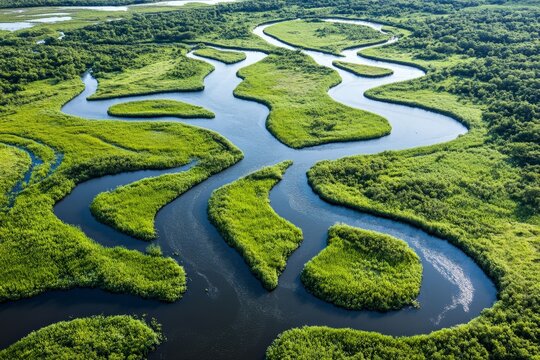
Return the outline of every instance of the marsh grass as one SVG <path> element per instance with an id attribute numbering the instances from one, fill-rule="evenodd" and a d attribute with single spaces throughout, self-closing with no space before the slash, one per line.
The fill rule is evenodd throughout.
<path id="1" fill-rule="evenodd" d="M 31 162 L 30 156 L 25 152 L 17 147 L 5 145 L 0 143 L 0 192 L 2 195 L 0 199 L 0 209 L 4 209 L 8 204 L 11 191 L 18 182 L 22 180 L 27 170 L 30 168 Z"/>
<path id="2" fill-rule="evenodd" d="M 0 359 L 43 359 L 47 360 L 60 359 L 128 359 L 139 360 L 146 359 L 149 352 L 155 349 L 163 340 L 159 327 L 155 329 L 148 325 L 144 320 L 140 320 L 130 316 L 121 315 L 108 317 L 98 316 L 58 322 L 35 331 L 8 347 L 0 351 Z"/>
<path id="3" fill-rule="evenodd" d="M 160 209 L 196 185 L 218 172 L 234 164 L 242 158 L 242 154 L 231 146 L 228 154 L 216 155 L 211 159 L 201 163 L 186 171 L 173 174 L 167 174 L 152 178 L 146 178 L 128 185 L 122 186 L 110 191 L 99 194 L 94 200 L 91 205 L 92 214 L 100 221 L 113 227 L 129 235 L 145 240 L 154 240 L 157 236 L 154 225 L 155 217 Z"/>
<path id="4" fill-rule="evenodd" d="M 88 99 L 102 99 L 174 91 L 191 91 L 202 90 L 204 86 L 203 79 L 213 70 L 213 66 L 203 61 L 186 57 L 184 49 L 163 47 L 165 48 L 158 48 L 153 53 L 141 55 L 146 58 L 138 61 L 147 65 L 127 69 L 119 73 L 108 73 L 102 74 L 98 77 L 99 85 L 97 91 Z"/>
<path id="5" fill-rule="evenodd" d="M 214 118 L 216 114 L 202 107 L 179 101 L 169 100 L 143 100 L 117 104 L 112 106 L 108 110 L 108 115 L 127 117 L 162 117 L 169 116 L 183 118 Z"/>
<path id="6" fill-rule="evenodd" d="M 482 106 L 460 100 L 457 96 L 420 85 L 418 81 L 390 85 L 369 91 L 370 97 L 434 109 L 461 120 L 472 129 L 468 134 L 448 143 L 410 150 L 365 156 L 355 156 L 316 164 L 308 173 L 309 182 L 316 193 L 327 201 L 362 211 L 410 223 L 451 242 L 470 255 L 495 282 L 498 287 L 498 300 L 494 306 L 466 325 L 436 331 L 430 334 L 399 338 L 358 330 L 321 327 L 307 327 L 289 330 L 279 336 L 268 349 L 267 358 L 271 360 L 287 357 L 305 359 L 317 357 L 321 354 L 329 358 L 341 358 L 355 348 L 353 356 L 369 354 L 390 358 L 488 358 L 493 356 L 527 358 L 537 353 L 537 345 L 523 338 L 519 329 L 536 329 L 538 306 L 536 306 L 538 274 L 540 270 L 538 259 L 539 234 L 536 217 L 524 213 L 519 203 L 512 195 L 512 189 L 520 183 L 519 175 L 507 158 L 486 141 L 485 123 L 481 121 Z"/>
<path id="7" fill-rule="evenodd" d="M 333 142 L 371 139 L 383 136 L 391 132 L 390 124 L 383 117 L 366 111 L 355 109 L 334 101 L 327 93 L 328 89 L 338 84 L 341 80 L 337 72 L 326 67 L 317 65 L 310 57 L 297 51 L 281 50 L 260 61 L 240 70 L 239 75 L 245 80 L 233 91 L 236 96 L 262 102 L 271 108 L 267 123 L 267 127 L 271 133 L 283 143 L 294 148 L 299 148 Z"/>
<path id="8" fill-rule="evenodd" d="M 305 265 L 301 278 L 306 288 L 311 292 L 322 299 L 345 308 L 359 310 L 363 309 L 385 311 L 398 309 L 407 305 L 414 305 L 420 290 L 422 275 L 422 266 L 419 258 L 404 241 L 382 234 L 356 228 L 341 224 L 336 224 L 329 229 L 328 240 L 328 246 Z"/>
<path id="9" fill-rule="evenodd" d="M 344 70 L 348 71 L 356 75 L 373 78 L 382 77 L 387 76 L 393 74 L 393 71 L 390 69 L 378 67 L 340 61 L 335 60 L 332 64 L 337 67 Z"/>
<path id="10" fill-rule="evenodd" d="M 281 179 L 287 168 L 293 164 L 289 160 L 275 165 L 261 169 L 247 176 L 214 191 L 209 201 L 208 213 L 210 219 L 220 232 L 229 245 L 233 247 L 241 254 L 255 276 L 260 279 L 266 289 L 271 290 L 277 287 L 279 274 L 285 269 L 287 259 L 299 245 L 303 239 L 301 230 L 285 219 L 281 217 L 272 209 L 269 199 L 269 192 Z"/>
<path id="11" fill-rule="evenodd" d="M 106 248 L 91 240 L 78 228 L 62 223 L 53 213 L 53 205 L 65 196 L 79 183 L 94 177 L 134 170 L 171 168 L 186 164 L 195 159 L 205 162 L 221 164 L 222 156 L 237 156 L 241 153 L 216 133 L 178 123 L 169 123 L 101 121 L 88 121 L 60 113 L 60 106 L 82 90 L 80 78 L 61 82 L 43 81 L 29 84 L 24 95 L 35 100 L 19 106 L 8 116 L 0 117 L 3 132 L 17 138 L 18 145 L 23 146 L 21 138 L 30 139 L 28 147 L 35 142 L 43 144 L 42 155 L 51 149 L 63 155 L 62 163 L 52 174 L 28 186 L 18 195 L 9 211 L 0 214 L 0 277 L 2 281 L 0 288 L 0 302 L 32 296 L 53 289 L 67 289 L 75 287 L 97 287 L 114 292 L 129 293 L 165 301 L 174 301 L 180 298 L 186 289 L 185 271 L 174 259 L 158 256 L 150 256 L 120 247 Z M 11 140 L 4 136 L 3 143 Z"/>
<path id="12" fill-rule="evenodd" d="M 209 47 L 200 47 L 192 53 L 199 56 L 216 60 L 228 64 L 233 64 L 242 61 L 246 59 L 246 55 L 242 52 L 229 50 L 225 51 Z"/>

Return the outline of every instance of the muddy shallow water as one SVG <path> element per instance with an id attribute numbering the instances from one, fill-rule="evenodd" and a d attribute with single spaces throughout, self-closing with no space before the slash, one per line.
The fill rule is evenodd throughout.
<path id="1" fill-rule="evenodd" d="M 264 128 L 269 109 L 260 104 L 235 98 L 231 92 L 242 81 L 236 77 L 237 70 L 265 58 L 264 53 L 245 51 L 247 59 L 237 64 L 227 65 L 203 58 L 216 68 L 205 80 L 205 90 L 200 92 L 159 94 L 89 102 L 85 99 L 95 91 L 98 83 L 87 73 L 83 79 L 87 89 L 63 107 L 63 112 L 89 119 L 123 119 L 106 115 L 106 111 L 112 104 L 143 99 L 175 99 L 206 107 L 217 115 L 215 119 L 180 120 L 172 118 L 161 118 L 155 121 L 181 121 L 217 131 L 244 151 L 245 158 L 239 163 L 195 187 L 160 211 L 156 219 L 158 242 L 166 255 L 178 254 L 175 258 L 184 266 L 188 277 L 188 290 L 182 300 L 168 304 L 127 295 L 117 295 L 94 289 L 77 289 L 66 291 L 52 291 L 33 298 L 4 304 L 0 308 L 2 324 L 11 324 L 2 331 L 0 346 L 5 347 L 31 331 L 57 321 L 96 314 L 146 314 L 159 320 L 168 339 L 151 358 L 216 359 L 262 358 L 266 348 L 277 335 L 287 329 L 304 325 L 323 325 L 371 330 L 394 335 L 407 335 L 424 333 L 466 322 L 477 316 L 483 308 L 490 307 L 496 299 L 496 291 L 492 282 L 471 259 L 451 244 L 406 224 L 365 214 L 324 202 L 310 189 L 305 172 L 318 161 L 352 155 L 410 148 L 449 141 L 466 132 L 462 125 L 449 117 L 420 109 L 370 100 L 361 95 L 369 88 L 423 76 L 422 71 L 412 67 L 360 58 L 356 54 L 357 48 L 343 51 L 344 58 L 312 51 L 304 51 L 319 63 L 328 67 L 336 59 L 389 68 L 395 72 L 392 76 L 374 79 L 362 78 L 336 68 L 344 81 L 328 92 L 337 101 L 387 117 L 392 126 L 392 134 L 375 140 L 331 144 L 295 150 L 280 143 Z M 324 302 L 306 292 L 299 279 L 303 265 L 325 247 L 327 229 L 337 221 L 388 234 L 404 240 L 417 252 L 423 262 L 423 278 L 419 301 L 421 306 L 385 313 L 345 310 Z M 213 190 L 260 168 L 287 159 L 293 160 L 294 164 L 271 193 L 271 204 L 277 212 L 302 229 L 305 241 L 290 258 L 286 269 L 280 278 L 278 288 L 271 292 L 264 290 L 237 252 L 228 246 L 207 218 L 207 202 Z M 62 221 L 78 226 L 89 236 L 105 246 L 123 245 L 129 248 L 144 250 L 148 243 L 126 236 L 96 221 L 91 215 L 88 206 L 97 193 L 146 177 L 183 169 L 162 171 L 138 171 L 94 179 L 78 185 L 73 192 L 55 206 L 55 212 Z M 253 31 L 276 46 L 288 46 L 263 34 L 264 24 Z"/>

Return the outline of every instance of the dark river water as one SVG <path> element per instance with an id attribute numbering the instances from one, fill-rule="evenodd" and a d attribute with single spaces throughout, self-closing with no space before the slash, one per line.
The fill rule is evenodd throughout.
<path id="1" fill-rule="evenodd" d="M 343 81 L 328 92 L 336 101 L 382 115 L 392 124 L 392 134 L 375 140 L 332 144 L 296 150 L 287 147 L 275 139 L 264 127 L 269 110 L 261 104 L 235 98 L 231 92 L 241 81 L 236 75 L 237 70 L 266 57 L 262 52 L 245 51 L 247 59 L 237 64 L 229 65 L 202 58 L 216 68 L 205 80 L 205 90 L 200 92 L 160 94 L 90 102 L 85 99 L 96 90 L 97 82 L 88 74 L 82 77 L 87 89 L 63 107 L 63 112 L 89 119 L 122 119 L 106 115 L 106 111 L 112 104 L 143 99 L 175 99 L 202 106 L 216 113 L 216 119 L 179 120 L 174 118 L 161 118 L 154 121 L 181 121 L 217 131 L 244 151 L 245 158 L 239 163 L 195 187 L 161 210 L 156 218 L 157 240 L 166 255 L 181 254 L 174 257 L 184 266 L 188 277 L 188 289 L 183 299 L 171 304 L 125 295 L 113 294 L 95 289 L 75 289 L 67 291 L 51 291 L 35 297 L 0 305 L 0 317 L 4 326 L 0 346 L 7 346 L 33 330 L 61 320 L 98 314 L 145 314 L 161 322 L 167 339 L 151 357 L 171 359 L 239 359 L 262 358 L 266 348 L 278 334 L 288 329 L 305 325 L 323 325 L 370 330 L 393 335 L 408 335 L 424 333 L 469 321 L 496 300 L 496 288 L 475 262 L 457 248 L 412 226 L 332 205 L 321 200 L 307 184 L 306 171 L 318 161 L 358 154 L 371 154 L 383 151 L 404 149 L 449 141 L 466 132 L 466 128 L 449 117 L 416 108 L 370 100 L 361 95 L 369 88 L 423 76 L 424 72 L 412 67 L 364 59 L 356 56 L 357 49 L 344 50 L 341 60 L 390 68 L 394 75 L 376 79 L 359 77 L 338 69 Z M 299 279 L 303 265 L 325 247 L 328 228 L 337 222 L 389 234 L 406 241 L 420 256 L 423 266 L 423 280 L 419 298 L 420 308 L 409 308 L 385 313 L 345 310 L 324 302 L 306 292 Z M 212 191 L 264 166 L 275 164 L 287 158 L 295 162 L 271 193 L 271 204 L 278 213 L 302 229 L 305 238 L 299 249 L 291 256 L 275 290 L 271 292 L 264 290 L 237 252 L 228 246 L 207 218 L 207 203 Z M 121 245 L 129 248 L 143 250 L 148 243 L 126 236 L 96 221 L 89 212 L 89 204 L 98 193 L 147 177 L 186 169 L 184 168 L 163 171 L 138 171 L 94 179 L 78 185 L 73 192 L 55 206 L 55 214 L 65 222 L 78 226 L 90 237 L 105 246 Z M 319 63 L 328 67 L 338 57 L 311 51 L 304 51 Z M 263 33 L 266 24 L 253 31 L 274 45 L 289 47 Z M 378 24 L 358 22 L 379 29 Z"/>

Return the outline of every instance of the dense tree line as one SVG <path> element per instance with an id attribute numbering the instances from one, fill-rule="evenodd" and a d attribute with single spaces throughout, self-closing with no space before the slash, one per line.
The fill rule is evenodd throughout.
<path id="1" fill-rule="evenodd" d="M 460 13 L 459 17 L 450 16 L 423 20 L 413 26 L 418 29 L 397 45 L 405 50 L 414 50 L 420 59 L 445 59 L 454 55 L 465 57 L 465 61 L 438 71 L 431 72 L 425 82 L 436 83 L 448 77 L 453 80 L 443 86 L 444 90 L 451 92 L 486 106 L 483 117 L 488 127 L 491 140 L 505 153 L 509 154 L 513 162 L 521 168 L 522 181 L 513 194 L 532 210 L 540 206 L 540 129 L 540 9 L 485 9 Z"/>
<path id="2" fill-rule="evenodd" d="M 380 0 L 375 3 L 371 1 L 361 0 L 272 0 L 268 1 L 253 0 L 220 5 L 207 9 L 196 9 L 161 13 L 135 14 L 131 19 L 120 21 L 102 23 L 80 29 L 69 34 L 70 40 L 89 41 L 100 43 L 136 43 L 153 41 L 164 42 L 170 41 L 174 42 L 191 40 L 200 35 L 210 33 L 217 33 L 223 38 L 242 38 L 250 35 L 251 29 L 249 21 L 250 13 L 266 13 L 268 19 L 275 18 L 291 18 L 316 15 L 320 13 L 318 8 L 325 7 L 328 13 L 343 15 L 370 17 L 389 16 L 400 17 L 407 13 L 422 12 L 433 14 L 445 14 L 469 6 L 475 6 L 485 3 L 494 3 L 498 1 L 478 0 L 463 0 L 457 1 L 435 0 L 424 1 L 418 0 L 411 1 L 401 0 L 396 1 L 386 0 Z"/>

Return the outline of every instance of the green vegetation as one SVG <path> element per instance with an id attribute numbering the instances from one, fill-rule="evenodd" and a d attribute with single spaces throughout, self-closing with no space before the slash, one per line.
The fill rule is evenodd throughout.
<path id="1" fill-rule="evenodd" d="M 460 119 L 472 129 L 468 134 L 447 144 L 370 156 L 358 156 L 330 162 L 321 162 L 309 171 L 309 181 L 316 192 L 326 200 L 361 210 L 412 223 L 455 244 L 475 259 L 495 281 L 499 290 L 498 302 L 476 319 L 465 325 L 418 336 L 396 338 L 357 330 L 314 327 L 290 330 L 281 335 L 268 350 L 267 358 L 312 358 L 323 354 L 328 358 L 348 358 L 372 356 L 387 358 L 533 358 L 540 354 L 537 338 L 540 321 L 538 302 L 540 293 L 537 289 L 539 236 L 538 193 L 537 158 L 537 136 L 533 130 L 538 122 L 536 81 L 529 77 L 539 60 L 530 50 L 538 44 L 537 34 L 538 8 L 485 7 L 461 12 L 452 16 L 418 19 L 413 23 L 418 30 L 388 49 L 387 57 L 399 52 L 398 61 L 410 59 L 432 63 L 430 73 L 423 79 L 388 86 L 370 91 L 368 96 L 435 109 Z"/>
<path id="2" fill-rule="evenodd" d="M 158 244 L 153 243 L 149 245 L 148 245 L 145 250 L 146 254 L 150 255 L 151 256 L 163 256 L 161 248 Z"/>
<path id="3" fill-rule="evenodd" d="M 176 8 L 146 7 L 137 7 L 137 9 L 146 9 L 147 13 L 134 14 L 125 21 L 100 22 L 71 32 L 66 36 L 72 41 L 93 44 L 112 44 L 116 45 L 158 43 L 176 44 L 181 43 L 214 45 L 227 48 L 252 49 L 270 51 L 275 48 L 251 32 L 252 28 L 268 19 L 269 12 L 278 8 L 275 3 L 258 3 L 249 1 L 241 4 L 232 3 L 220 5 L 216 7 L 200 7 L 195 8 L 183 7 L 177 11 L 168 11 Z"/>
<path id="4" fill-rule="evenodd" d="M 154 220 L 157 213 L 161 208 L 187 191 L 216 173 L 234 164 L 242 158 L 242 153 L 228 143 L 224 143 L 227 149 L 225 154 L 220 154 L 224 149 L 216 149 L 198 164 L 189 170 L 175 174 L 168 174 L 153 178 L 147 178 L 108 192 L 101 193 L 96 197 L 91 205 L 91 211 L 98 220 L 111 226 L 125 233 L 144 240 L 151 240 L 157 237 L 154 225 Z"/>
<path id="5" fill-rule="evenodd" d="M 216 60 L 220 61 L 227 64 L 233 64 L 242 61 L 246 59 L 245 53 L 236 51 L 225 51 L 209 47 L 203 47 L 198 49 L 193 52 L 196 55 Z"/>
<path id="6" fill-rule="evenodd" d="M 122 73 L 132 74 L 140 73 L 145 76 L 141 83 L 134 88 L 149 85 L 144 91 L 150 91 L 149 87 L 155 90 L 168 90 L 163 86 L 172 84 L 167 80 L 159 81 L 163 84 L 147 84 L 151 77 L 158 79 L 157 73 L 143 73 L 143 69 L 147 70 L 154 60 L 160 62 L 168 58 L 174 63 L 181 65 L 185 58 L 182 54 L 186 51 L 175 46 L 159 46 L 146 44 L 135 46 L 115 46 L 72 43 L 68 46 L 66 41 L 52 40 L 51 44 L 37 45 L 33 43 L 35 36 L 40 36 L 40 31 L 31 29 L 27 32 L 22 32 L 17 35 L 7 34 L 3 40 L 6 45 L 0 47 L 0 90 L 3 95 L 0 99 L 0 114 L 12 112 L 19 106 L 29 103 L 36 99 L 40 99 L 44 96 L 35 90 L 34 82 L 43 80 L 60 82 L 77 78 L 86 70 L 92 69 L 93 75 L 99 80 L 111 78 L 126 78 Z M 202 88 L 202 80 L 204 76 L 201 72 L 199 81 L 194 77 L 176 80 L 172 80 L 180 85 Z M 124 84 L 114 91 L 127 95 L 133 90 Z M 203 62 L 192 60 L 197 64 L 203 64 Z M 16 63 L 9 59 L 17 59 Z M 187 64 L 193 64 L 189 59 Z M 212 67 L 205 63 L 207 67 Z M 25 92 L 30 87 L 30 91 Z"/>
<path id="7" fill-rule="evenodd" d="M 32 172 L 28 180 L 28 184 L 24 184 L 24 186 L 35 183 L 45 178 L 53 169 L 57 162 L 60 155 L 62 154 L 57 154 L 54 149 L 51 148 L 44 144 L 31 139 L 10 134 L 0 134 L 0 142 L 14 146 L 24 150 L 32 154 L 36 157 L 36 161 L 33 165 Z"/>
<path id="8" fill-rule="evenodd" d="M 149 168 L 170 168 L 186 164 L 195 159 L 202 163 L 230 164 L 223 159 L 238 159 L 240 152 L 216 133 L 177 123 L 135 123 L 108 121 L 88 121 L 67 116 L 59 112 L 60 106 L 81 90 L 80 79 L 59 82 L 45 81 L 32 83 L 20 96 L 34 100 L 16 108 L 7 116 L 0 117 L 0 126 L 3 132 L 10 134 L 13 142 L 32 144 L 37 141 L 63 155 L 62 163 L 53 173 L 38 179 L 17 196 L 12 208 L 8 212 L 0 214 L 0 258 L 4 265 L 1 269 L 0 300 L 5 301 L 35 295 L 50 289 L 66 289 L 74 287 L 98 287 L 116 292 L 126 292 L 173 302 L 181 297 L 186 285 L 184 270 L 171 258 L 152 256 L 118 247 L 105 248 L 86 237 L 80 229 L 62 223 L 52 212 L 53 205 L 71 191 L 76 184 L 93 177 L 130 170 Z M 36 155 L 49 153 L 43 149 Z M 4 137 L 2 141 L 7 142 L 10 137 Z"/>
<path id="9" fill-rule="evenodd" d="M 378 67 L 353 63 L 340 61 L 333 61 L 333 65 L 339 68 L 350 72 L 356 75 L 373 78 L 387 76 L 393 74 L 393 70 L 389 69 Z"/>
<path id="10" fill-rule="evenodd" d="M 144 321 L 128 316 L 112 316 L 108 317 L 97 316 L 56 323 L 33 332 L 24 338 L 0 352 L 0 359 L 105 359 L 146 359 L 149 352 L 155 349 L 162 342 L 162 336 L 158 324 L 156 329 L 152 328 Z"/>
<path id="11" fill-rule="evenodd" d="M 170 48 L 155 48 L 155 52 L 149 54 L 141 55 L 149 59 L 139 59 L 140 62 L 147 65 L 137 68 L 127 69 L 119 73 L 105 73 L 98 77 L 99 82 L 98 91 L 88 99 L 101 99 L 163 92 L 200 90 L 204 89 L 203 80 L 213 69 L 211 65 L 205 62 L 198 60 L 189 58 L 185 56 L 185 50 Z"/>
<path id="12" fill-rule="evenodd" d="M 280 23 L 270 26 L 264 30 L 266 34 L 277 38 L 289 44 L 306 49 L 310 49 L 337 54 L 346 48 L 358 46 L 374 44 L 383 42 L 389 39 L 387 35 L 368 27 L 345 23 L 337 23 L 318 20 L 295 20 Z"/>
<path id="13" fill-rule="evenodd" d="M 214 118 L 216 114 L 202 107 L 178 101 L 170 100 L 143 100 L 117 104 L 112 106 L 108 110 L 108 114 L 113 116 L 134 117 L 153 117 L 170 116 L 182 118 Z"/>
<path id="14" fill-rule="evenodd" d="M 316 192 L 327 201 L 411 223 L 452 242 L 470 254 L 496 282 L 499 288 L 499 300 L 492 309 L 484 310 L 481 316 L 467 325 L 437 331 L 427 335 L 396 338 L 363 331 L 322 327 L 309 327 L 287 331 L 278 338 L 268 350 L 267 357 L 273 359 L 287 357 L 308 359 L 323 353 L 326 358 L 344 358 L 372 354 L 385 358 L 435 358 L 439 357 L 462 358 L 484 358 L 498 354 L 502 357 L 529 358 L 540 351 L 530 336 L 535 336 L 539 319 L 535 307 L 531 302 L 539 268 L 537 251 L 539 234 L 535 219 L 511 194 L 519 184 L 519 175 L 503 154 L 491 148 L 479 145 L 484 138 L 479 110 L 473 105 L 457 101 L 457 97 L 443 93 L 441 97 L 433 91 L 411 91 L 407 85 L 399 84 L 390 86 L 394 91 L 385 93 L 393 99 L 432 106 L 436 103 L 447 111 L 459 111 L 474 129 L 469 134 L 448 144 L 371 156 L 361 156 L 319 163 L 309 171 L 309 181 Z M 519 331 L 526 328 L 533 329 L 526 334 Z"/>
<path id="15" fill-rule="evenodd" d="M 308 327 L 286 331 L 270 346 L 267 358 L 532 358 L 540 356 L 539 229 L 539 107 L 539 1 L 453 0 L 316 0 L 246 1 L 220 6 L 164 12 L 152 7 L 154 13 L 85 15 L 85 20 L 38 26 L 32 29 L 0 34 L 0 142 L 30 150 L 44 163 L 34 167 L 29 185 L 17 196 L 12 208 L 0 213 L 0 300 L 5 301 L 35 295 L 46 290 L 88 286 L 168 300 L 178 299 L 185 283 L 183 271 L 175 262 L 150 251 L 153 256 L 119 248 L 104 249 L 75 228 L 59 222 L 51 208 L 78 183 L 92 177 L 129 170 L 176 167 L 195 159 L 202 164 L 206 152 L 222 145 L 223 138 L 179 124 L 89 122 L 59 114 L 59 107 L 81 90 L 79 75 L 90 68 L 103 85 L 115 77 L 124 82 L 118 94 L 168 90 L 162 86 L 200 88 L 206 70 L 180 80 L 172 73 L 160 75 L 164 66 L 148 69 L 155 62 L 180 62 L 174 52 L 185 52 L 183 43 L 202 43 L 276 51 L 250 31 L 258 23 L 286 18 L 335 16 L 370 19 L 409 29 L 396 45 L 363 51 L 364 55 L 415 63 L 429 71 L 423 79 L 371 91 L 368 95 L 433 108 L 453 114 L 472 128 L 470 133 L 452 142 L 432 147 L 322 163 L 309 172 L 312 185 L 325 199 L 412 223 L 453 242 L 475 259 L 499 286 L 498 302 L 468 324 L 419 336 L 395 338 L 357 330 Z M 243 81 L 244 90 L 256 91 L 276 74 L 284 86 L 300 93 L 319 88 L 320 73 L 297 87 L 290 73 L 312 67 L 290 65 L 301 58 L 279 51 L 252 67 L 269 72 L 253 72 L 263 81 Z M 336 103 L 328 103 L 332 111 L 315 115 L 320 123 L 311 124 L 311 115 L 293 109 L 310 99 L 295 95 L 287 105 L 262 91 L 258 100 L 267 102 L 275 113 L 279 104 L 291 107 L 293 114 L 276 133 L 299 125 L 294 116 L 303 124 L 289 135 L 288 142 L 300 135 L 299 145 L 315 141 L 321 130 L 311 131 L 308 125 L 319 126 L 329 119 L 339 125 L 341 117 L 332 118 Z M 16 163 L 7 174 L 6 187 L 21 177 L 24 168 L 21 156 L 3 153 L 2 158 Z M 320 104 L 320 95 L 340 79 L 334 79 L 315 91 L 314 104 Z M 17 4 L 44 4 L 46 0 L 26 0 Z M 62 164 L 53 172 L 55 158 L 62 156 Z M 58 41 L 58 31 L 67 29 L 65 38 Z M 324 137 L 324 141 L 336 141 L 344 136 Z M 105 21 L 114 16 L 127 18 L 121 21 Z M 144 78 L 142 86 L 136 83 L 139 72 Z M 343 124 L 344 135 L 351 128 L 350 124 Z M 98 23 L 78 30 L 90 21 Z"/>
<path id="16" fill-rule="evenodd" d="M 277 286 L 279 274 L 284 270 L 288 257 L 298 247 L 302 240 L 302 234 L 301 230 L 288 221 L 279 216 L 270 206 L 269 195 L 270 190 L 280 181 L 285 171 L 293 162 L 286 161 L 275 165 L 264 168 L 221 188 L 215 190 L 210 199 L 208 209 L 209 217 L 221 233 L 229 245 L 233 246 L 242 255 L 256 277 L 260 279 L 266 289 L 271 290 Z"/>
<path id="17" fill-rule="evenodd" d="M 106 6 L 123 5 L 141 3 L 149 3 L 155 1 L 139 0 L 72 0 L 0 0 L 0 8 L 26 7 L 43 6 Z"/>
<path id="18" fill-rule="evenodd" d="M 400 308 L 406 305 L 415 304 L 415 299 L 419 294 L 422 276 L 422 267 L 418 256 L 401 240 L 385 235 L 340 224 L 332 226 L 329 230 L 328 241 L 328 246 L 305 265 L 301 279 L 308 290 L 320 298 L 346 308 L 358 310 L 365 309 L 386 311 Z"/>
<path id="19" fill-rule="evenodd" d="M 2 195 L 0 198 L 0 209 L 4 208 L 8 205 L 10 193 L 17 183 L 23 179 L 25 172 L 29 169 L 31 161 L 29 156 L 24 151 L 12 146 L 7 146 L 0 143 L 0 192 Z"/>
<path id="20" fill-rule="evenodd" d="M 339 83 L 341 79 L 336 71 L 316 64 L 311 58 L 297 51 L 281 50 L 260 61 L 240 70 L 239 74 L 244 80 L 235 90 L 234 95 L 262 102 L 270 107 L 271 111 L 267 121 L 267 129 L 282 142 L 290 147 L 298 148 L 339 141 L 363 140 L 382 136 L 390 133 L 390 126 L 384 118 L 368 112 L 351 108 L 336 102 L 327 94 L 328 89 Z"/>

